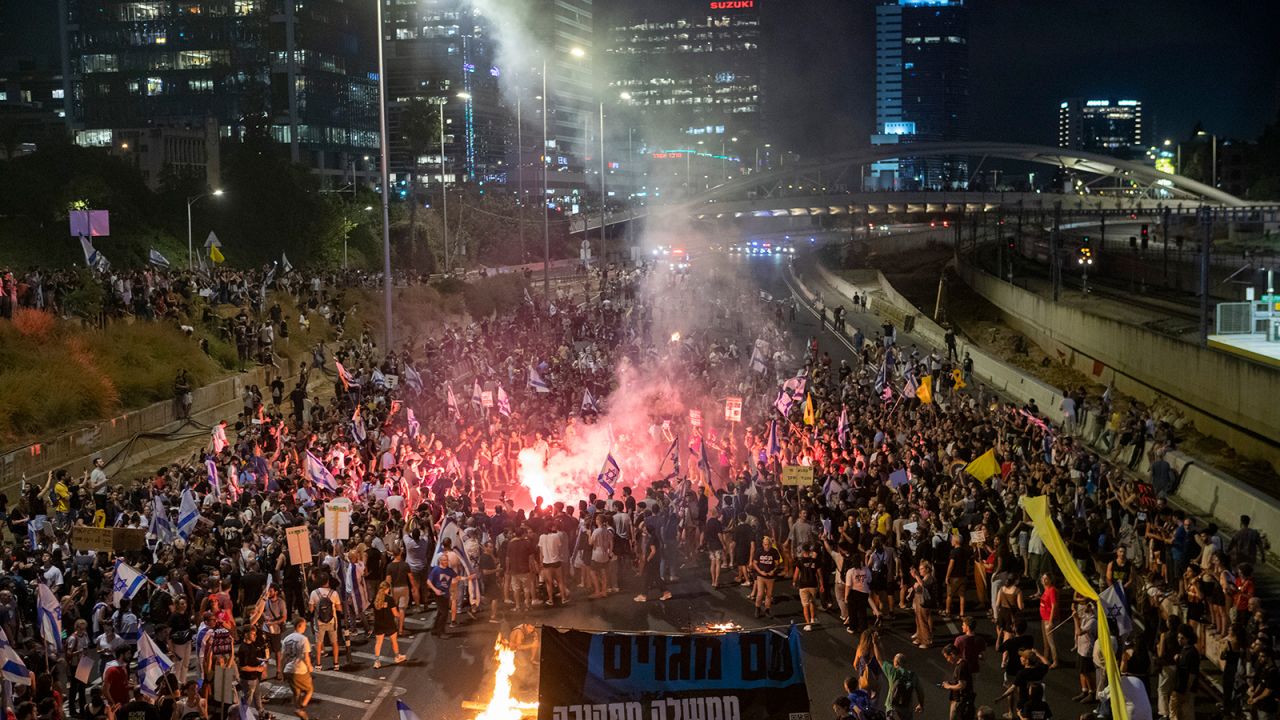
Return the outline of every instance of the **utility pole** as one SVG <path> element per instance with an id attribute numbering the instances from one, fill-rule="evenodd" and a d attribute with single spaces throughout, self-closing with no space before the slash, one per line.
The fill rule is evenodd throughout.
<path id="1" fill-rule="evenodd" d="M 518 182 L 517 213 L 520 254 L 520 263 L 522 264 L 526 261 L 525 248 L 524 219 L 523 208 L 526 200 L 524 191 L 523 162 L 522 122 L 521 111 L 521 97 L 523 93 L 523 83 L 517 95 L 517 166 Z"/>
<path id="2" fill-rule="evenodd" d="M 1061 213 L 1061 201 L 1056 201 L 1054 205 L 1054 223 L 1053 230 L 1050 236 L 1049 251 L 1049 259 L 1053 302 L 1058 303 L 1060 296 L 1060 267 L 1059 256 Z"/>
<path id="3" fill-rule="evenodd" d="M 1162 213 L 1161 221 L 1162 223 L 1163 245 L 1163 284 L 1168 288 L 1169 274 L 1169 230 L 1170 208 L 1164 207 Z"/>
<path id="4" fill-rule="evenodd" d="M 1200 256 L 1200 281 L 1199 285 L 1200 299 L 1200 345 L 1206 348 L 1209 331 L 1210 254 L 1211 250 L 1214 216 L 1212 208 L 1201 208 L 1200 213 L 1200 220 L 1202 227 L 1202 244 Z"/>

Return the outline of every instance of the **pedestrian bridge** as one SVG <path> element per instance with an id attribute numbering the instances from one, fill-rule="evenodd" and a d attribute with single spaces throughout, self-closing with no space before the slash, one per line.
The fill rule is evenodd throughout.
<path id="1" fill-rule="evenodd" d="M 664 206 L 667 212 L 682 212 L 701 220 L 839 215 L 889 215 L 901 213 L 967 213 L 1001 211 L 1051 212 L 1059 208 L 1067 215 L 1119 215 L 1194 214 L 1211 207 L 1216 216 L 1255 221 L 1280 221 L 1280 202 L 1247 201 L 1213 187 L 1179 175 L 1161 172 L 1151 166 L 1094 153 L 1046 146 L 984 142 L 955 142 L 873 146 L 741 177 L 713 187 L 684 202 Z M 969 157 L 978 168 L 989 158 L 1031 163 L 1081 175 L 1075 193 L 974 191 L 861 191 L 863 169 L 871 163 L 909 155 L 913 157 Z M 658 209 L 654 206 L 609 214 L 605 219 L 608 225 L 628 222 Z M 574 222 L 571 232 L 600 228 L 599 215 Z"/>

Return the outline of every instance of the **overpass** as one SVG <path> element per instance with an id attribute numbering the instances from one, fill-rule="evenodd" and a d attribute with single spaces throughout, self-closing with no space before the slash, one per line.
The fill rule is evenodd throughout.
<path id="1" fill-rule="evenodd" d="M 743 176 L 710 188 L 686 201 L 665 206 L 665 212 L 683 212 L 698 220 L 910 213 L 966 213 L 1019 210 L 1037 212 L 1060 210 L 1071 215 L 1151 215 L 1163 213 L 1194 215 L 1209 207 L 1219 219 L 1280 222 L 1280 202 L 1251 202 L 1183 176 L 1161 172 L 1148 165 L 1089 152 L 1045 146 L 987 142 L 952 142 L 872 146 L 812 161 Z M 848 187 L 860 187 L 863 168 L 870 163 L 909 155 L 913 157 L 966 156 L 979 159 L 979 165 L 991 158 L 1033 163 L 1093 177 L 1074 193 L 947 191 L 868 192 Z M 604 221 L 610 226 L 645 217 L 650 207 L 608 214 Z M 571 233 L 598 230 L 602 221 L 599 215 L 573 220 Z M 1109 181 L 1121 187 L 1103 187 Z"/>

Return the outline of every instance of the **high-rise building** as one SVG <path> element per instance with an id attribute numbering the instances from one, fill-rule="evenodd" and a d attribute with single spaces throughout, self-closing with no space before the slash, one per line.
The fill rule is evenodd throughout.
<path id="1" fill-rule="evenodd" d="M 436 133 L 428 138 L 407 138 L 406 127 L 424 127 L 406 122 L 415 105 L 445 102 L 444 175 L 447 182 L 502 183 L 506 181 L 506 159 L 509 124 L 500 98 L 499 81 L 503 69 L 496 64 L 492 24 L 467 0 L 415 0 L 385 5 L 384 15 L 385 65 L 389 103 L 390 169 L 393 181 L 400 182 L 409 172 L 437 179 L 441 173 L 439 140 Z"/>
<path id="2" fill-rule="evenodd" d="M 1142 148 L 1144 135 L 1141 101 L 1129 99 L 1124 100 L 1072 98 L 1061 102 L 1059 107 L 1057 143 L 1059 147 L 1116 155 L 1129 156 L 1134 154 L 1135 148 Z"/>
<path id="3" fill-rule="evenodd" d="M 69 108 L 77 142 L 87 145 L 113 146 L 116 131 L 185 126 L 202 129 L 211 117 L 223 138 L 239 138 L 250 128 L 261 128 L 290 149 L 291 158 L 326 176 L 333 183 L 349 182 L 358 171 L 372 180 L 376 163 L 363 161 L 378 148 L 375 7 L 368 3 L 316 0 L 300 3 L 283 0 L 141 0 L 67 0 L 63 29 L 64 66 L 68 68 Z"/>
<path id="4" fill-rule="evenodd" d="M 968 12 L 963 0 L 880 0 L 875 9 L 876 95 L 876 129 L 871 142 L 877 145 L 968 140 L 969 47 Z M 964 186 L 968 180 L 968 159 L 960 156 L 914 158 L 905 156 L 872 164 L 867 186 L 879 189 L 942 188 Z"/>
<path id="5" fill-rule="evenodd" d="M 718 183 L 725 172 L 736 174 L 743 165 L 751 166 L 758 150 L 766 145 L 762 121 L 764 57 L 761 45 L 761 16 L 755 0 L 686 0 L 657 8 L 645 3 L 619 3 L 610 19 L 606 55 L 607 95 L 621 100 L 626 127 L 617 126 L 612 142 L 626 142 L 629 157 L 669 156 L 673 153 L 707 159 Z M 691 190 L 705 183 L 688 182 Z"/>

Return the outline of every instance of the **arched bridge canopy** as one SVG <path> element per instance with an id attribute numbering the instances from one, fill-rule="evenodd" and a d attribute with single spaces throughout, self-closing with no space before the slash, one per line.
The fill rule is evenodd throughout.
<path id="1" fill-rule="evenodd" d="M 722 201 L 744 199 L 749 192 L 777 186 L 787 179 L 839 171 L 897 157 L 981 156 L 1030 162 L 1094 175 L 1132 179 L 1142 186 L 1157 187 L 1183 197 L 1196 199 L 1208 204 L 1227 206 L 1245 206 L 1245 201 L 1221 190 L 1179 175 L 1161 172 L 1150 166 L 1090 152 L 1045 146 L 986 142 L 951 142 L 884 145 L 873 146 L 815 161 L 741 177 L 712 188 L 690 201 L 689 205 L 711 210 L 707 205 Z"/>

